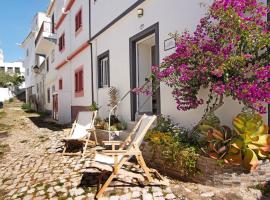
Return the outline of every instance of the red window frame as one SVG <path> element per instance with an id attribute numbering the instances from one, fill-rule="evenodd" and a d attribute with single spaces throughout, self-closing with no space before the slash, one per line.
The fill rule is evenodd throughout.
<path id="1" fill-rule="evenodd" d="M 60 36 L 58 44 L 59 46 L 59 50 L 60 52 L 64 51 L 65 47 L 65 33 L 64 33 Z"/>
<path id="2" fill-rule="evenodd" d="M 59 79 L 59 90 L 62 90 L 63 88 L 63 79 L 61 79 L 63 78 Z"/>
<path id="3" fill-rule="evenodd" d="M 75 16 L 75 31 L 76 35 L 81 31 L 82 27 L 82 7 L 77 13 Z"/>
<path id="4" fill-rule="evenodd" d="M 80 67 L 75 71 L 74 75 L 75 85 L 74 83 L 75 88 L 74 86 L 75 92 L 75 97 L 80 97 L 84 96 L 84 73 L 82 65 L 81 67 Z"/>

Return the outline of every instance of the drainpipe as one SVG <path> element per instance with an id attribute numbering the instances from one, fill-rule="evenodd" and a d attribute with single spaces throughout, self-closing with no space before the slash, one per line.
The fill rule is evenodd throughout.
<path id="1" fill-rule="evenodd" d="M 94 96 L 94 82 L 93 78 L 94 78 L 93 72 L 94 74 L 93 65 L 93 45 L 91 41 L 91 0 L 87 1 L 89 2 L 89 36 L 90 52 L 90 57 L 91 61 L 90 59 L 91 67 L 91 86 L 92 100 L 92 104 L 93 104 L 95 100 L 93 99 L 95 99 Z"/>

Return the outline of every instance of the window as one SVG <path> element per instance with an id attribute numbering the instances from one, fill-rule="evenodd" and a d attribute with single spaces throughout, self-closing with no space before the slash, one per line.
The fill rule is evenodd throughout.
<path id="1" fill-rule="evenodd" d="M 47 88 L 47 103 L 50 103 L 50 88 Z"/>
<path id="2" fill-rule="evenodd" d="M 55 85 L 52 85 L 52 95 L 55 91 Z"/>
<path id="3" fill-rule="evenodd" d="M 13 67 L 8 67 L 7 70 L 8 73 L 13 73 Z"/>
<path id="4" fill-rule="evenodd" d="M 47 57 L 46 62 L 46 69 L 48 73 L 49 71 L 49 57 Z"/>
<path id="5" fill-rule="evenodd" d="M 110 78 L 109 61 L 109 50 L 98 57 L 98 84 L 99 88 L 108 87 L 110 86 Z"/>
<path id="6" fill-rule="evenodd" d="M 20 68 L 19 67 L 15 67 L 15 72 L 16 74 L 20 74 Z"/>
<path id="7" fill-rule="evenodd" d="M 59 39 L 59 51 L 63 51 L 65 47 L 65 33 L 63 33 Z"/>
<path id="8" fill-rule="evenodd" d="M 55 33 L 55 19 L 54 14 L 53 12 L 51 19 L 51 23 L 52 22 L 51 24 L 52 28 L 51 26 L 52 33 Z"/>
<path id="9" fill-rule="evenodd" d="M 28 58 L 29 54 L 29 49 L 27 49 L 26 51 L 26 55 Z"/>
<path id="10" fill-rule="evenodd" d="M 54 63 L 55 59 L 55 50 L 53 49 L 51 53 L 51 63 Z"/>
<path id="11" fill-rule="evenodd" d="M 59 79 L 59 90 L 62 90 L 63 88 L 63 80 L 61 79 Z"/>
<path id="12" fill-rule="evenodd" d="M 80 68 L 79 69 L 75 71 L 75 96 L 78 97 L 83 96 L 83 69 L 82 67 Z"/>
<path id="13" fill-rule="evenodd" d="M 75 18 L 75 31 L 76 33 L 81 30 L 82 26 L 82 9 L 80 9 L 76 15 Z"/>
<path id="14" fill-rule="evenodd" d="M 27 68 L 26 71 L 26 75 L 29 76 L 29 68 Z"/>

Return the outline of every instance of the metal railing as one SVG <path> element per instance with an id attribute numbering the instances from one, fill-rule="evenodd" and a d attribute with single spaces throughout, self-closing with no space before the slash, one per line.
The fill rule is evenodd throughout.
<path id="1" fill-rule="evenodd" d="M 109 125 L 108 129 L 109 135 L 109 140 L 111 140 L 111 116 L 113 112 L 121 103 L 134 89 L 130 89 L 126 94 L 122 96 L 120 100 L 118 101 L 116 105 L 111 108 L 109 112 L 109 124 L 108 127 Z M 146 98 L 146 99 L 138 109 L 137 112 L 141 110 L 141 109 L 147 102 L 152 97 L 150 96 Z M 153 80 L 149 79 L 139 88 L 145 87 L 150 81 L 151 81 Z M 156 89 L 156 90 L 160 88 L 160 83 L 157 88 Z"/>

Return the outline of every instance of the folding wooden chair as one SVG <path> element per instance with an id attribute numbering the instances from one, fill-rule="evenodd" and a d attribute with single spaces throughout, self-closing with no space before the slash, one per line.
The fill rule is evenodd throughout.
<path id="1" fill-rule="evenodd" d="M 97 115 L 97 111 L 93 112 L 89 111 L 82 111 L 84 112 L 79 112 L 75 121 L 74 122 L 68 138 L 62 140 L 65 144 L 62 154 L 63 155 L 80 155 L 84 156 L 88 145 L 92 145 L 96 146 L 98 145 L 95 128 L 94 125 L 95 119 Z M 78 153 L 76 153 L 66 152 L 67 148 L 73 144 L 78 144 L 83 145 L 83 151 Z M 94 141 L 90 141 L 91 134 L 95 135 L 94 136 Z"/>
<path id="2" fill-rule="evenodd" d="M 133 130 L 128 137 L 124 142 L 120 141 L 105 141 L 103 145 L 108 145 L 112 146 L 112 150 L 104 150 L 100 152 L 96 152 L 94 159 L 95 163 L 99 163 L 104 164 L 111 167 L 112 171 L 111 175 L 101 187 L 99 187 L 96 196 L 97 199 L 101 197 L 106 189 L 110 184 L 114 178 L 116 178 L 121 168 L 124 164 L 128 164 L 128 161 L 134 156 L 135 156 L 140 166 L 143 170 L 146 177 L 149 182 L 154 181 L 150 173 L 150 169 L 147 167 L 142 155 L 142 153 L 139 148 L 148 130 L 156 119 L 156 116 L 151 116 L 143 115 L 136 125 Z M 159 177 L 163 180 L 163 178 L 155 171 Z M 120 146 L 118 150 L 116 150 L 116 146 Z"/>

